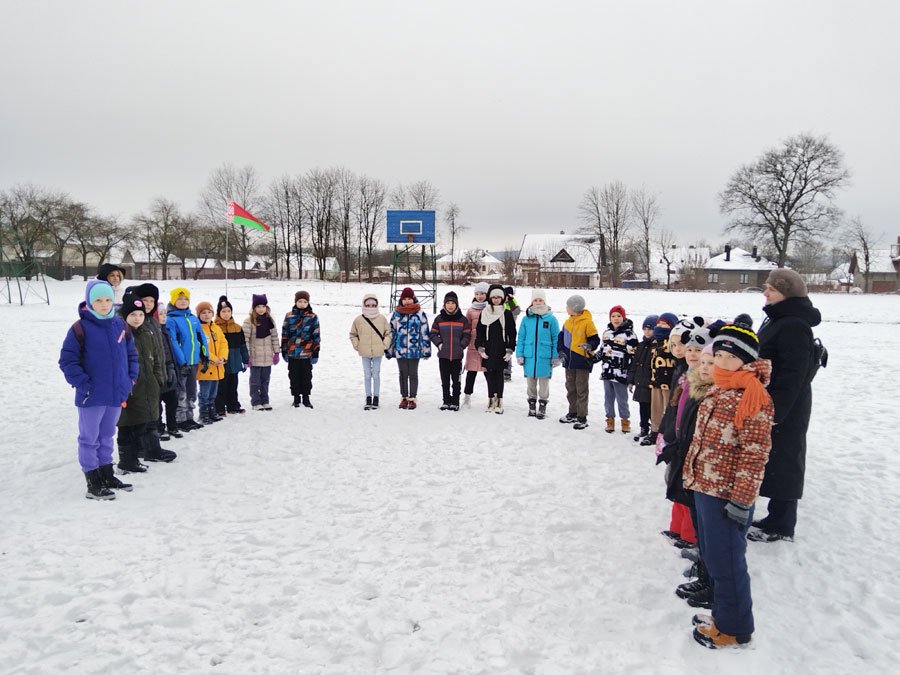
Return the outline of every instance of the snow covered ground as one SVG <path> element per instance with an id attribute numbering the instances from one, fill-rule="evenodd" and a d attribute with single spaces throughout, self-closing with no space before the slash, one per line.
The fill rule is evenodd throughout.
<path id="1" fill-rule="evenodd" d="M 508 385 L 504 417 L 483 413 L 484 381 L 477 382 L 477 407 L 457 413 L 442 412 L 436 360 L 423 363 L 418 411 L 399 411 L 395 362 L 383 364 L 381 411 L 363 412 L 361 368 L 346 336 L 364 290 L 387 297 L 387 286 L 306 284 L 322 323 L 322 357 L 314 372 L 313 410 L 291 408 L 285 365 L 272 374 L 273 413 L 251 412 L 165 444 L 180 454 L 177 461 L 131 478 L 136 490 L 108 503 L 87 501 L 76 457 L 73 394 L 56 366 L 60 342 L 73 319 L 84 284 L 69 281 L 50 285 L 52 305 L 0 306 L 2 515 L 0 530 L 0 673 L 791 673 L 894 673 L 900 650 L 900 585 L 897 525 L 900 514 L 900 446 L 896 437 L 900 397 L 894 360 L 900 349 L 897 296 L 815 295 L 826 322 L 816 331 L 830 350 L 831 362 L 816 380 L 806 490 L 795 544 L 749 545 L 757 630 L 751 649 L 715 654 L 691 640 L 691 609 L 672 593 L 686 564 L 658 532 L 668 524 L 669 507 L 651 450 L 602 431 L 602 388 L 592 376 L 591 427 L 580 433 L 555 421 L 565 409 L 563 377 L 553 377 L 549 420 L 525 418 L 524 383 L 519 371 Z M 610 306 L 621 302 L 636 321 L 661 310 L 728 318 L 744 310 L 761 321 L 761 295 L 604 290 L 583 292 L 600 324 Z M 296 283 L 232 281 L 229 296 L 242 319 L 252 292 L 266 291 L 277 318 L 290 308 Z M 191 302 L 219 297 L 222 282 L 195 282 Z M 569 291 L 549 290 L 548 302 L 560 315 Z M 241 378 L 242 403 L 249 408 L 246 377 Z M 519 299 L 526 305 L 531 292 L 520 288 Z M 466 307 L 470 289 L 458 289 Z"/>

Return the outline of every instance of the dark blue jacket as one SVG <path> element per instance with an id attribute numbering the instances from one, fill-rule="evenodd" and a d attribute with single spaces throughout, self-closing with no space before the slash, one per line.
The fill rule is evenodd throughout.
<path id="1" fill-rule="evenodd" d="M 449 316 L 443 308 L 434 321 L 431 329 L 430 338 L 433 345 L 438 346 L 438 355 L 439 359 L 460 360 L 465 356 L 465 351 L 471 339 L 471 329 L 469 323 L 459 309 L 453 314 Z"/>
<path id="2" fill-rule="evenodd" d="M 201 355 L 208 356 L 208 350 L 206 338 L 198 318 L 188 309 L 177 309 L 171 303 L 168 307 L 167 326 L 171 335 L 176 359 L 179 365 L 187 365 L 192 366 L 198 364 L 201 360 Z"/>
<path id="3" fill-rule="evenodd" d="M 117 316 L 110 319 L 98 319 L 86 308 L 86 303 L 82 302 L 78 309 L 83 335 L 83 346 L 74 329 L 70 328 L 63 343 L 58 362 L 67 382 L 76 389 L 75 404 L 79 407 L 90 407 L 99 406 L 116 407 L 126 401 L 138 376 L 138 357 L 131 335 L 122 319 Z"/>

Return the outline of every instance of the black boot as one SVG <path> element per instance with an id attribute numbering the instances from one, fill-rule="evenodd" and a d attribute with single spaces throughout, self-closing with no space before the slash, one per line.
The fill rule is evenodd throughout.
<path id="1" fill-rule="evenodd" d="M 371 410 L 373 406 L 372 405 L 372 397 L 367 395 L 366 400 L 364 407 L 364 410 Z"/>
<path id="2" fill-rule="evenodd" d="M 119 461 L 117 466 L 122 473 L 142 473 L 147 471 L 147 467 L 139 461 L 139 448 L 131 441 L 120 438 L 118 443 Z"/>
<path id="3" fill-rule="evenodd" d="M 87 484 L 87 491 L 85 496 L 87 499 L 102 500 L 115 500 L 115 494 L 104 485 L 103 479 L 99 469 L 95 469 L 84 474 Z"/>
<path id="4" fill-rule="evenodd" d="M 373 396 L 372 399 L 372 404 L 371 409 L 378 409 L 379 407 L 379 396 Z"/>
<path id="5" fill-rule="evenodd" d="M 103 481 L 105 487 L 114 490 L 132 491 L 133 487 L 131 484 L 124 483 L 115 476 L 112 463 L 99 467 L 99 468 Z"/>
<path id="6" fill-rule="evenodd" d="M 657 432 L 651 432 L 641 440 L 639 444 L 642 446 L 655 446 L 657 438 Z"/>
<path id="7" fill-rule="evenodd" d="M 546 409 L 548 401 L 546 400 L 538 400 L 538 409 L 536 414 L 536 418 L 540 420 L 545 419 L 546 415 Z"/>
<path id="8" fill-rule="evenodd" d="M 537 403 L 536 399 L 530 398 L 527 399 L 528 407 L 528 417 L 537 417 L 536 408 L 536 403 Z"/>
<path id="9" fill-rule="evenodd" d="M 299 395 L 294 395 L 293 398 L 293 407 L 298 408 L 300 407 L 301 403 L 301 396 Z"/>
<path id="10" fill-rule="evenodd" d="M 161 448 L 156 430 L 151 427 L 144 430 L 144 432 L 141 436 L 140 443 L 143 447 L 144 451 L 144 457 L 146 461 L 170 463 L 178 456 L 175 452 Z"/>
<path id="11" fill-rule="evenodd" d="M 578 430 L 582 430 L 588 427 L 589 425 L 586 417 L 578 417 L 576 421 L 573 426 L 573 429 Z"/>
<path id="12" fill-rule="evenodd" d="M 303 396 L 302 394 L 302 402 L 303 406 L 312 409 L 313 405 L 311 404 L 310 397 L 308 394 L 304 394 Z"/>

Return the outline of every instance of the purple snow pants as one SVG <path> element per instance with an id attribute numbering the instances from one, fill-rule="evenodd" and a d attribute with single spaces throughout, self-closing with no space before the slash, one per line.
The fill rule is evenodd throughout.
<path id="1" fill-rule="evenodd" d="M 113 448 L 113 443 L 117 422 L 121 413 L 122 407 L 92 406 L 92 407 L 78 407 L 79 418 L 78 427 L 78 451 L 79 461 L 82 471 L 86 473 L 102 466 L 112 464 Z"/>

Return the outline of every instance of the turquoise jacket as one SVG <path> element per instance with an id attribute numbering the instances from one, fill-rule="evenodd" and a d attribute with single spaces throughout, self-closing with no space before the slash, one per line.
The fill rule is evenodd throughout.
<path id="1" fill-rule="evenodd" d="M 558 357 L 556 350 L 559 331 L 559 323 L 550 310 L 542 316 L 532 313 L 532 309 L 528 308 L 524 317 L 520 323 L 516 348 L 516 356 L 524 358 L 524 373 L 526 377 L 542 378 L 551 377 L 552 373 L 551 359 Z"/>

